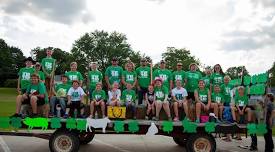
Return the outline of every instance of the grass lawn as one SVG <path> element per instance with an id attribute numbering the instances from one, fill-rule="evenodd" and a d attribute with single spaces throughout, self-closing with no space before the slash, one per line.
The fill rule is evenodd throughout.
<path id="1" fill-rule="evenodd" d="M 13 114 L 14 114 L 15 110 L 15 101 L 17 94 L 17 92 L 15 88 L 0 88 L 0 116 L 9 116 Z"/>

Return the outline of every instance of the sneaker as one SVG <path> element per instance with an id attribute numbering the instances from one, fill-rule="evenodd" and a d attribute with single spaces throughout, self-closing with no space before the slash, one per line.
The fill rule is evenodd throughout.
<path id="1" fill-rule="evenodd" d="M 180 118 L 176 117 L 172 120 L 176 122 L 180 120 L 178 119 Z"/>
<path id="2" fill-rule="evenodd" d="M 31 118 L 35 118 L 39 116 L 38 115 L 37 113 L 32 113 L 29 117 Z"/>
<path id="3" fill-rule="evenodd" d="M 17 113 L 16 113 L 11 116 L 10 117 L 10 118 L 15 117 L 22 117 L 22 115 Z"/>
<path id="4" fill-rule="evenodd" d="M 87 117 L 84 115 L 79 115 L 79 118 L 83 119 Z"/>
<path id="5" fill-rule="evenodd" d="M 170 117 L 168 117 L 168 121 L 172 121 L 172 118 Z"/>
<path id="6" fill-rule="evenodd" d="M 145 116 L 145 120 L 149 120 L 149 117 L 147 116 Z"/>
<path id="7" fill-rule="evenodd" d="M 70 116 L 68 114 L 64 114 L 63 118 L 66 119 Z"/>
<path id="8" fill-rule="evenodd" d="M 252 151 L 257 151 L 259 149 L 257 147 L 251 146 L 249 150 Z"/>

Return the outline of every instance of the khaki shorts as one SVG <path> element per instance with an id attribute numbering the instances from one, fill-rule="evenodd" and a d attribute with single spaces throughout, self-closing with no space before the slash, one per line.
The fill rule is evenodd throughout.
<path id="1" fill-rule="evenodd" d="M 156 100 L 156 103 L 170 103 L 166 100 L 162 101 L 160 100 Z"/>

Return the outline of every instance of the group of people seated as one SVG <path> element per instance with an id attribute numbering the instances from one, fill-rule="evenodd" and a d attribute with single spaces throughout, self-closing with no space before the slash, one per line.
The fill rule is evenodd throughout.
<path id="1" fill-rule="evenodd" d="M 56 64 L 56 60 L 52 58 L 53 50 L 46 50 L 47 57 L 42 60 L 41 63 L 36 62 L 30 57 L 25 60 L 26 67 L 20 69 L 18 81 L 18 90 L 19 94 L 16 100 L 16 113 L 12 116 L 21 116 L 21 104 L 30 104 L 32 108 L 32 112 L 31 117 L 36 117 L 38 112 L 38 106 L 43 105 L 44 116 L 57 116 L 57 103 L 61 110 L 61 115 L 65 118 L 76 116 L 83 118 L 88 117 L 95 118 L 95 107 L 99 106 L 103 117 L 106 117 L 106 105 L 111 106 L 124 106 L 131 111 L 136 119 L 136 106 L 142 104 L 147 106 L 145 119 L 160 120 L 160 110 L 163 108 L 169 120 L 172 120 L 171 108 L 173 108 L 174 121 L 180 121 L 179 110 L 183 110 L 186 118 L 200 123 L 202 113 L 206 114 L 213 112 L 220 122 L 224 119 L 223 111 L 225 107 L 230 108 L 231 110 L 233 121 L 237 122 L 237 115 L 243 116 L 247 113 L 247 122 L 252 122 L 252 113 L 251 109 L 248 105 L 248 90 L 242 86 L 232 86 L 230 83 L 230 77 L 224 74 L 219 64 L 214 66 L 213 71 L 209 68 L 202 74 L 195 63 L 189 64 L 189 71 L 182 71 L 182 63 L 178 63 L 175 71 L 167 70 L 165 61 L 161 59 L 159 67 L 152 72 L 152 68 L 149 67 L 146 59 L 141 59 L 140 66 L 135 69 L 135 64 L 128 60 L 125 66 L 125 71 L 118 63 L 118 58 L 114 57 L 112 60 L 112 65 L 107 68 L 103 76 L 102 72 L 97 69 L 97 63 L 93 62 L 89 65 L 89 69 L 86 82 L 82 75 L 77 69 L 77 63 L 73 61 L 70 65 L 70 70 L 61 76 L 61 83 L 54 85 L 54 73 Z M 85 100 L 85 96 L 87 96 L 91 114 L 85 115 L 84 108 L 86 104 Z M 107 87 L 107 91 L 103 90 L 103 78 Z"/>

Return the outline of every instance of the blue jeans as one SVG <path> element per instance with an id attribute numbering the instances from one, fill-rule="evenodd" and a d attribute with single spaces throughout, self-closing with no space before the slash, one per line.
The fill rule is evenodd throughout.
<path id="1" fill-rule="evenodd" d="M 54 115 L 56 114 L 56 104 L 57 104 L 59 103 L 61 107 L 61 111 L 63 111 L 63 114 L 66 110 L 66 100 L 68 99 L 54 96 L 52 96 L 50 100 L 51 113 Z"/>

